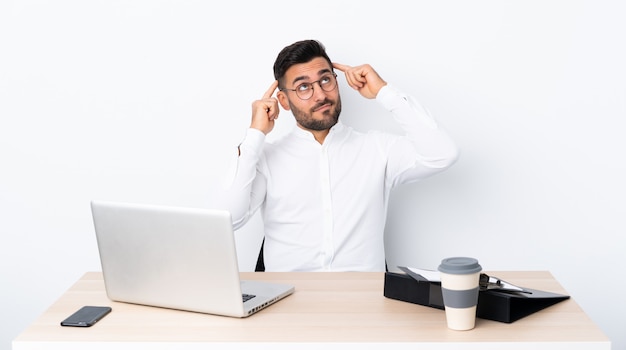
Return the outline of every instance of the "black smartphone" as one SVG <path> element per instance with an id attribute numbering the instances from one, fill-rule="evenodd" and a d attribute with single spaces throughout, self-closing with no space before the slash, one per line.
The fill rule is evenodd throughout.
<path id="1" fill-rule="evenodd" d="M 111 312 L 112 308 L 104 306 L 84 306 L 71 315 L 60 323 L 62 326 L 89 327 L 93 325 L 109 313 Z"/>

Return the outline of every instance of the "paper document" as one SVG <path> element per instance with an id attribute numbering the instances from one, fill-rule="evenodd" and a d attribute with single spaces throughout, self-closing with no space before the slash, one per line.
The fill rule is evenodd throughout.
<path id="1" fill-rule="evenodd" d="M 507 282 L 498 278 L 481 273 L 480 278 L 480 290 L 496 290 L 506 292 L 518 292 L 532 294 L 532 292 Z M 439 271 L 400 266 L 397 267 L 416 280 L 428 282 L 441 282 L 440 274 Z"/>
<path id="2" fill-rule="evenodd" d="M 418 280 L 433 282 L 441 282 L 439 271 L 433 270 L 429 270 L 414 268 L 399 266 L 398 268 L 408 274 L 415 279 Z"/>

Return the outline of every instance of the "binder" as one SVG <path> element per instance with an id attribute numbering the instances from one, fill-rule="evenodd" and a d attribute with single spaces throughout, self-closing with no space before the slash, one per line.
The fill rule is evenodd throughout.
<path id="1" fill-rule="evenodd" d="M 511 323 L 569 298 L 571 297 L 566 295 L 532 289 L 524 288 L 528 293 L 491 290 L 480 290 L 477 308 L 477 317 L 500 322 Z M 388 298 L 444 310 L 443 300 L 440 282 L 433 282 L 425 280 L 419 281 L 404 273 L 386 272 L 384 283 L 384 296 Z"/>

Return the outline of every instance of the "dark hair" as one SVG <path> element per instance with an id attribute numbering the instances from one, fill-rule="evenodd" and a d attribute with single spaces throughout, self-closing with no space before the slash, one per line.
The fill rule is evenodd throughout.
<path id="1" fill-rule="evenodd" d="M 322 43 L 316 40 L 303 40 L 294 43 L 282 49 L 276 58 L 273 69 L 275 79 L 279 81 L 279 86 L 283 86 L 283 82 L 282 80 L 287 70 L 294 65 L 308 62 L 317 57 L 323 57 L 329 64 L 332 68 L 332 62 L 326 53 L 325 48 Z"/>

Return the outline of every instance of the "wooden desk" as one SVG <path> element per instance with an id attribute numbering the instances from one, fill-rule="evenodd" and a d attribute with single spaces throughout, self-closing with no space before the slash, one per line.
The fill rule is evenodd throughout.
<path id="1" fill-rule="evenodd" d="M 385 298 L 383 294 L 383 273 L 242 273 L 242 278 L 270 280 L 295 284 L 296 290 L 294 294 L 249 318 L 241 319 L 112 302 L 106 296 L 101 272 L 88 272 L 28 328 L 13 341 L 13 350 L 39 349 L 166 349 L 204 349 L 209 347 L 223 349 L 318 349 L 322 345 L 338 345 L 344 348 L 357 348 L 361 349 L 394 347 L 408 349 L 559 349 L 575 350 L 588 349 L 610 349 L 611 345 L 608 339 L 571 298 L 510 324 L 478 319 L 474 331 L 455 331 L 447 329 L 444 311 Z M 491 272 L 496 276 L 525 287 L 567 294 L 549 272 L 537 271 L 533 272 Z M 114 311 L 91 328 L 60 327 L 59 322 L 83 305 L 110 305 Z"/>

